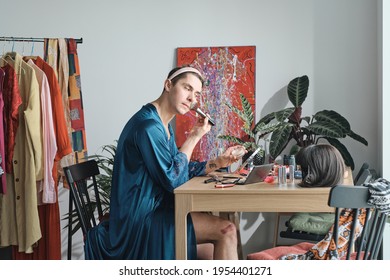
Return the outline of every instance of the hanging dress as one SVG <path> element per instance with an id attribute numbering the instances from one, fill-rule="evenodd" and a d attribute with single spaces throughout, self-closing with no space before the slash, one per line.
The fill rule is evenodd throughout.
<path id="1" fill-rule="evenodd" d="M 31 66 L 24 62 L 21 56 L 16 53 L 9 53 L 4 57 L 8 62 L 16 71 L 22 104 L 19 108 L 19 124 L 16 132 L 14 153 L 12 160 L 13 174 L 7 174 L 7 195 L 1 196 L 0 205 L 0 224 L 1 246 L 17 245 L 19 251 L 29 253 L 33 252 L 33 247 L 41 237 L 41 233 L 37 205 L 36 181 L 43 179 L 43 159 L 41 131 L 41 114 L 40 105 L 39 88 L 35 73 Z"/>
<path id="2" fill-rule="evenodd" d="M 5 73 L 5 79 L 3 85 L 3 93 L 2 93 L 4 104 L 3 112 L 4 124 L 4 136 L 5 154 L 3 160 L 2 159 L 5 168 L 5 172 L 9 174 L 13 173 L 12 160 L 14 151 L 15 143 L 15 138 L 17 129 L 19 125 L 19 107 L 22 103 L 18 83 L 18 79 L 16 73 L 12 67 L 8 64 L 2 67 Z M 4 193 L 6 193 L 4 187 L 6 183 L 3 185 Z M 6 177 L 5 174 L 3 179 Z"/>
<path id="3" fill-rule="evenodd" d="M 4 114 L 3 109 L 4 111 L 3 90 L 3 83 L 5 75 L 5 71 L 1 68 L 0 69 L 0 194 L 2 194 L 6 193 L 6 185 L 5 164 L 5 154 L 4 133 L 4 117 L 3 119 Z"/>
<path id="4" fill-rule="evenodd" d="M 27 259 L 36 260 L 61 260 L 61 238 L 60 215 L 58 199 L 55 203 L 45 204 L 38 206 L 39 217 L 42 234 L 42 238 L 32 254 L 28 254 L 18 253 L 15 249 L 13 252 L 13 258 L 27 260 Z M 62 97 L 57 77 L 53 68 L 41 58 L 37 57 L 31 59 L 45 74 L 47 78 L 49 86 L 52 109 L 52 113 L 55 137 L 56 141 L 57 151 L 52 173 L 55 184 L 55 189 L 56 195 L 58 198 L 58 170 L 57 168 L 62 157 L 73 152 L 70 143 L 67 130 L 64 113 Z"/>
<path id="5" fill-rule="evenodd" d="M 52 173 L 55 157 L 57 149 L 55 136 L 54 132 L 52 112 L 50 92 L 48 81 L 46 75 L 39 67 L 35 65 L 31 58 L 27 62 L 35 71 L 40 91 L 42 126 L 44 165 L 44 173 L 43 180 L 37 182 L 38 202 L 39 205 L 43 203 L 55 203 L 57 199 L 55 188 L 55 184 Z"/>

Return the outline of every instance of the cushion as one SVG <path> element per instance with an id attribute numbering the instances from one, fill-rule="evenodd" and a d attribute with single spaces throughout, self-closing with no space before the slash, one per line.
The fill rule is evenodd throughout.
<path id="1" fill-rule="evenodd" d="M 323 235 L 327 233 L 334 222 L 334 214 L 330 213 L 296 213 L 291 216 L 288 222 L 290 228 L 295 231 L 303 231 L 316 234 Z"/>
<path id="2" fill-rule="evenodd" d="M 295 245 L 289 246 L 279 246 L 261 251 L 260 252 L 252 253 L 247 255 L 247 260 L 278 260 L 283 256 L 293 254 L 304 254 L 308 251 L 313 247 L 313 244 L 309 242 L 302 242 Z M 351 260 L 355 260 L 357 255 L 355 251 L 354 253 L 351 254 Z M 364 258 L 364 252 L 361 252 L 359 260 Z M 340 259 L 344 260 L 346 259 L 346 255 Z"/>
<path id="3" fill-rule="evenodd" d="M 247 257 L 248 260 L 277 260 L 282 256 L 289 254 L 303 254 L 305 253 L 313 247 L 313 243 L 307 242 L 302 242 L 295 245 L 289 246 L 279 246 L 261 251 L 259 252 L 248 254 Z"/>

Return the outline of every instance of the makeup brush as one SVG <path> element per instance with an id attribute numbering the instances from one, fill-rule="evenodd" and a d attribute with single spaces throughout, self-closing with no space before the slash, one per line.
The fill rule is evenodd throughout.
<path id="1" fill-rule="evenodd" d="M 196 112 L 200 115 L 205 118 L 207 117 L 205 113 L 199 108 L 198 103 L 195 103 L 195 102 L 191 104 L 190 109 Z M 214 119 L 213 121 L 209 116 L 208 122 L 213 126 L 215 125 Z"/>

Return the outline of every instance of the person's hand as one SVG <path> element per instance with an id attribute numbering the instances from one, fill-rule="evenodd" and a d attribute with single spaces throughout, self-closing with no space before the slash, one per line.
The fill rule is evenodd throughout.
<path id="1" fill-rule="evenodd" d="M 207 118 L 200 117 L 187 136 L 187 138 L 179 150 L 187 155 L 187 159 L 190 161 L 193 150 L 196 145 L 205 134 L 209 132 L 211 128 L 211 124 L 208 122 L 208 118 L 206 117 Z"/>
<path id="2" fill-rule="evenodd" d="M 200 116 L 192 129 L 190 133 L 190 134 L 199 138 L 200 138 L 210 131 L 211 127 L 212 127 L 210 123 L 208 121 L 208 117 L 204 118 Z"/>
<path id="3" fill-rule="evenodd" d="M 217 158 L 217 162 L 218 161 L 220 166 L 225 167 L 229 166 L 234 163 L 238 161 L 242 156 L 238 155 L 234 155 L 236 154 L 232 152 L 237 149 L 243 149 L 247 154 L 247 150 L 241 145 L 236 145 L 231 147 L 230 147 L 221 155 Z"/>

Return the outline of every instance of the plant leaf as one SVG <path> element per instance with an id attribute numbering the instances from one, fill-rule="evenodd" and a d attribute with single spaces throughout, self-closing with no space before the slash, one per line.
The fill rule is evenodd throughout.
<path id="1" fill-rule="evenodd" d="M 343 137 L 345 137 L 350 130 L 350 125 L 348 121 L 342 116 L 338 113 L 332 110 L 323 110 L 318 112 L 312 117 L 317 121 L 328 122 L 340 127 L 343 133 Z"/>
<path id="2" fill-rule="evenodd" d="M 317 121 L 307 126 L 306 128 L 313 133 L 317 135 L 321 135 L 334 138 L 343 138 L 344 136 L 343 132 L 340 127 L 340 126 L 324 121 Z"/>
<path id="3" fill-rule="evenodd" d="M 254 142 L 255 138 L 255 135 L 252 130 L 245 128 L 247 127 L 244 127 L 240 128 L 247 134 L 248 137 L 249 135 L 249 140 L 253 140 Z"/>
<path id="4" fill-rule="evenodd" d="M 368 143 L 366 139 L 359 135 L 355 133 L 351 130 L 350 129 L 349 133 L 346 134 L 355 140 L 367 146 L 368 146 Z"/>
<path id="5" fill-rule="evenodd" d="M 291 147 L 290 152 L 289 154 L 292 155 L 296 155 L 300 149 L 300 148 L 301 147 L 296 144 L 295 144 Z"/>
<path id="6" fill-rule="evenodd" d="M 259 120 L 256 125 L 259 125 L 260 123 L 267 124 L 271 122 L 272 120 L 276 119 L 280 122 L 282 122 L 289 118 L 291 114 L 295 111 L 295 109 L 294 107 L 290 107 L 278 111 L 276 112 L 272 112 L 268 114 Z"/>
<path id="7" fill-rule="evenodd" d="M 283 150 L 289 141 L 290 139 L 290 135 L 292 128 L 291 124 L 290 125 L 284 126 L 280 129 L 273 132 L 270 140 L 269 152 L 271 156 L 275 159 Z"/>
<path id="8" fill-rule="evenodd" d="M 294 113 L 295 109 L 294 107 L 291 107 L 278 111 L 274 113 L 275 115 L 275 119 L 280 122 L 282 122 L 289 118 L 293 113 Z"/>
<path id="9" fill-rule="evenodd" d="M 294 107 L 298 107 L 302 105 L 302 104 L 305 100 L 307 96 L 309 84 L 309 81 L 308 76 L 304 75 L 305 76 L 298 77 L 290 81 L 287 87 L 287 89 L 288 97 L 290 101 L 294 106 Z"/>
<path id="10" fill-rule="evenodd" d="M 217 138 L 228 141 L 234 143 L 240 144 L 241 145 L 245 143 L 245 142 L 238 138 L 234 136 L 226 135 L 218 135 Z"/>
<path id="11" fill-rule="evenodd" d="M 354 161 L 348 150 L 339 140 L 332 138 L 324 137 L 329 143 L 339 150 L 344 159 L 346 165 L 350 167 L 352 171 L 355 168 Z"/>
<path id="12" fill-rule="evenodd" d="M 258 147 L 258 145 L 254 142 L 247 142 L 242 145 L 249 151 L 255 151 Z"/>
<path id="13" fill-rule="evenodd" d="M 275 112 L 272 112 L 263 117 L 258 121 L 258 123 L 262 123 L 267 124 L 273 120 L 274 118 L 275 120 Z"/>
<path id="14" fill-rule="evenodd" d="M 251 119 L 248 119 L 247 115 L 244 112 L 233 106 L 231 104 L 225 103 L 229 108 L 231 110 L 243 121 L 244 125 L 245 126 L 249 129 L 250 129 L 252 124 Z"/>
<path id="15" fill-rule="evenodd" d="M 307 117 L 303 117 L 302 116 L 301 121 L 304 121 L 308 124 L 310 124 L 311 118 L 310 116 L 305 116 Z"/>
<path id="16" fill-rule="evenodd" d="M 257 123 L 253 131 L 255 135 L 256 134 L 260 133 L 262 135 L 259 137 L 262 137 L 269 133 L 270 133 L 280 128 L 280 123 L 267 123 L 269 124 L 262 123 L 258 122 L 260 123 Z"/>
<path id="17" fill-rule="evenodd" d="M 240 92 L 240 97 L 244 114 L 245 114 L 246 118 L 248 121 L 249 128 L 251 128 L 254 120 L 254 116 L 251 104 L 248 101 L 245 96 L 241 93 Z"/>

